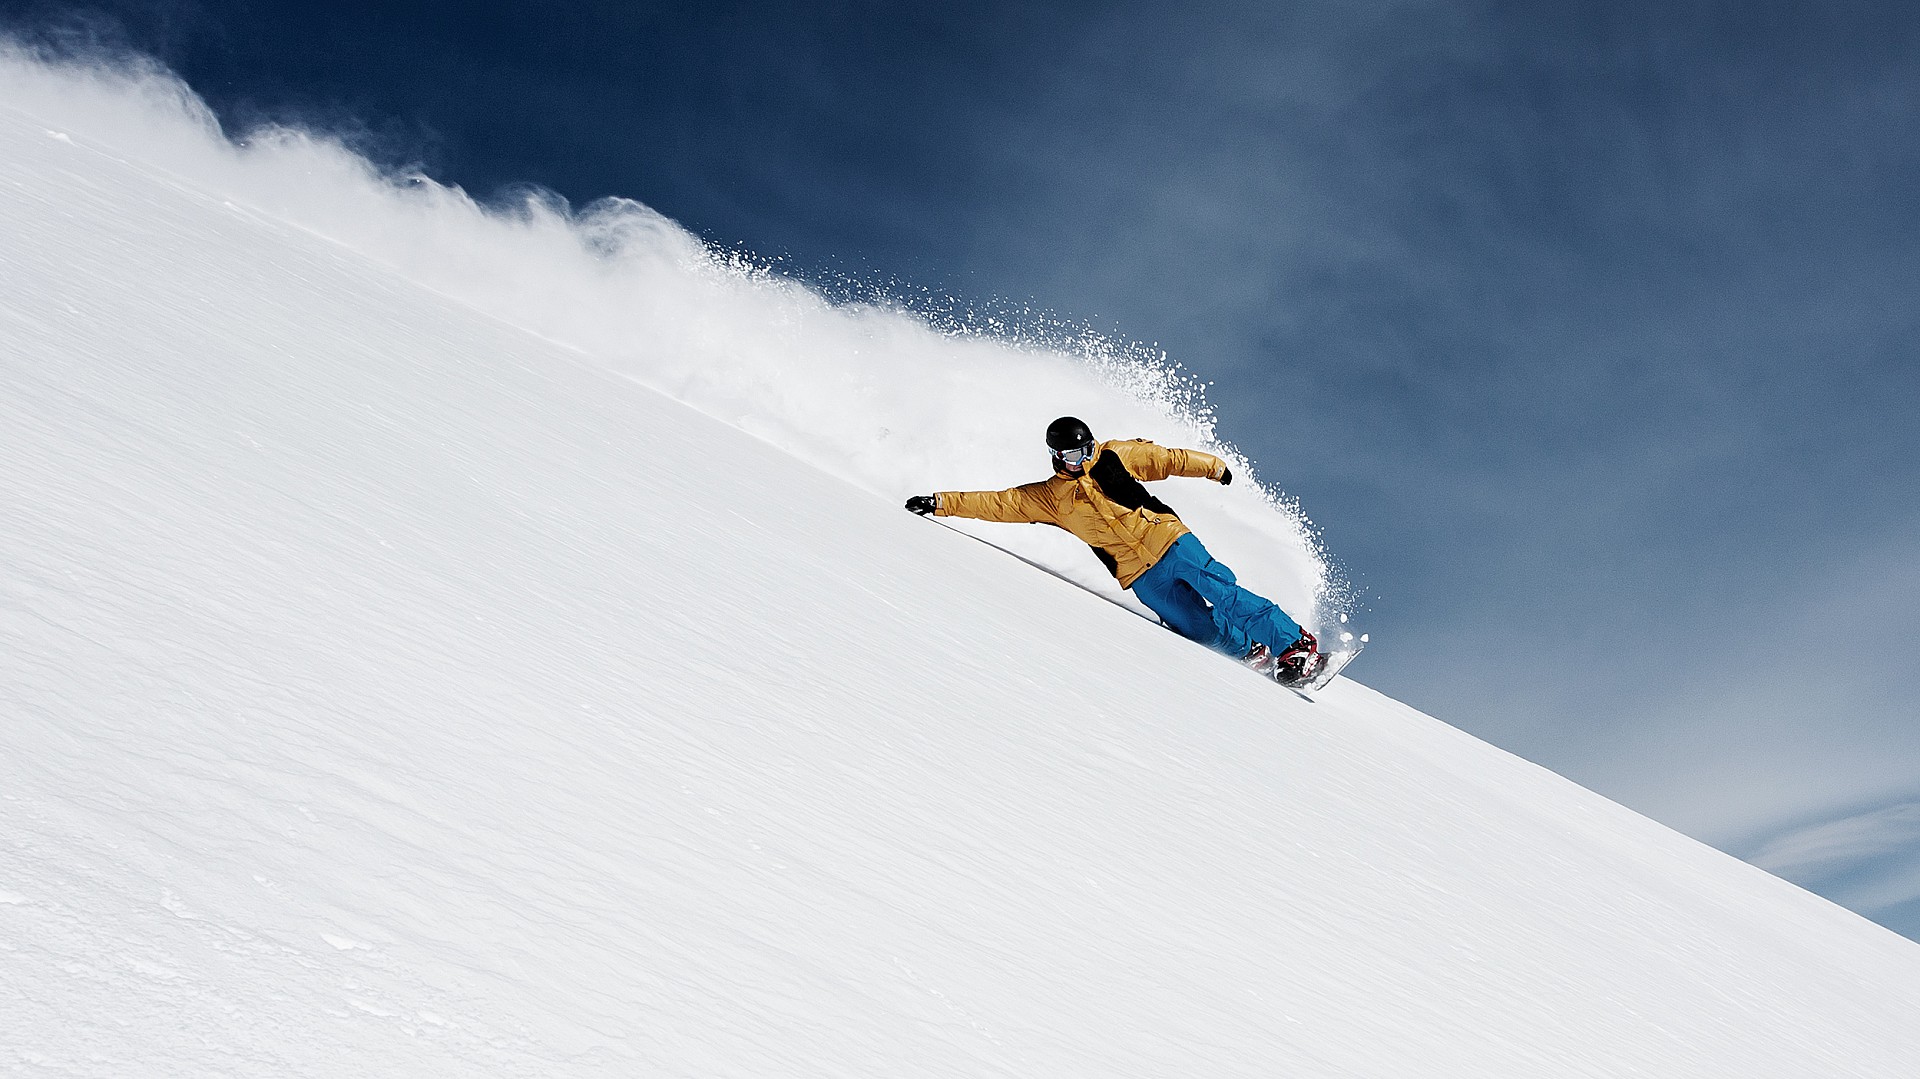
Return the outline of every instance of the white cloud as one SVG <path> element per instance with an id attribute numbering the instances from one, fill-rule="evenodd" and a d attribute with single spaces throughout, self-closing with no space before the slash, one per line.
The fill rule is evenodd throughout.
<path id="1" fill-rule="evenodd" d="M 1920 845 L 1920 801 L 1906 802 L 1791 831 L 1769 842 L 1751 855 L 1748 861 L 1777 875 L 1818 879 L 1868 859 L 1884 856 L 1906 847 Z"/>
<path id="2" fill-rule="evenodd" d="M 1920 898 L 1920 801 L 1909 801 L 1790 831 L 1765 844 L 1748 859 L 1754 864 L 1818 892 L 1859 912 L 1874 915 Z"/>

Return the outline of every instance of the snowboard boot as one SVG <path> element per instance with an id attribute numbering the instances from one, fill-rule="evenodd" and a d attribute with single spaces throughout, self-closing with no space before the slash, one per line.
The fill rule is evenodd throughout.
<path id="1" fill-rule="evenodd" d="M 1242 660 L 1247 667 L 1265 677 L 1274 677 L 1277 659 L 1266 645 L 1255 642 Z"/>

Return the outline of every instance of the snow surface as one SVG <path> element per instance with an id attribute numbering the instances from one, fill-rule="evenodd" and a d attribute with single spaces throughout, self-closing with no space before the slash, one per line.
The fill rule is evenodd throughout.
<path id="1" fill-rule="evenodd" d="M 1306 703 L 1069 582 L 898 508 L 907 492 L 1031 478 L 1031 421 L 1091 400 L 1120 427 L 1176 441 L 1211 433 L 1147 367 L 933 330 L 895 312 L 840 306 L 720 258 L 637 207 L 582 221 L 540 211 L 502 222 L 427 183 L 392 187 L 336 149 L 285 135 L 245 153 L 226 147 L 167 79 L 46 69 L 13 54 L 0 71 L 0 1068 L 48 1076 L 1878 1076 L 1920 1075 L 1920 946 L 1349 681 Z M 1247 492 L 1172 481 L 1167 496 L 1283 603 L 1324 599 L 1324 566 L 1296 516 Z M 983 531 L 1098 589 L 1063 547 Z"/>

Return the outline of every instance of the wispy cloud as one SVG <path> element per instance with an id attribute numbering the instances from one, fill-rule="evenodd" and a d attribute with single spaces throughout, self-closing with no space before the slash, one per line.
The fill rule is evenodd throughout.
<path id="1" fill-rule="evenodd" d="M 1753 864 L 1783 876 L 1799 879 L 1821 879 L 1852 868 L 1864 860 L 1876 858 L 1910 847 L 1920 847 L 1920 800 L 1888 806 L 1838 820 L 1811 825 L 1787 833 L 1765 844 L 1748 858 Z"/>
<path id="2" fill-rule="evenodd" d="M 1813 890 L 1864 914 L 1881 919 L 1920 898 L 1920 801 L 1908 801 L 1793 830 L 1766 843 L 1748 858 L 1752 863 Z"/>

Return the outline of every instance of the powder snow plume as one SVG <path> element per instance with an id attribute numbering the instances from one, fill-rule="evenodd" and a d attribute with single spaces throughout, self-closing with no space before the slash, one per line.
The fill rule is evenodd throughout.
<path id="1" fill-rule="evenodd" d="M 1259 483 L 1256 470 L 1217 428 L 1202 383 L 1159 350 L 1032 318 L 1022 322 L 941 312 L 926 315 L 884 298 L 838 301 L 751 258 L 717 249 L 637 200 L 608 198 L 577 209 L 550 192 L 523 190 L 508 201 L 486 203 L 413 169 L 382 168 L 326 134 L 277 125 L 229 135 L 203 101 L 170 72 L 143 57 L 77 58 L 0 43 L 0 98 L 40 118 L 56 117 L 73 138 L 94 140 L 263 214 L 288 221 L 383 262 L 419 284 L 559 343 L 889 500 L 938 489 L 1001 488 L 1043 477 L 1048 470 L 1038 434 L 1058 414 L 1081 415 L 1101 437 L 1141 437 L 1220 453 L 1245 480 L 1229 490 L 1187 480 L 1164 485 L 1163 495 L 1245 581 L 1313 624 L 1348 612 L 1354 602 L 1296 503 Z M 1081 545 L 1057 530 L 962 526 L 1091 587 L 1115 593 L 1111 580 Z M 635 466 L 673 467 L 667 459 Z"/>

